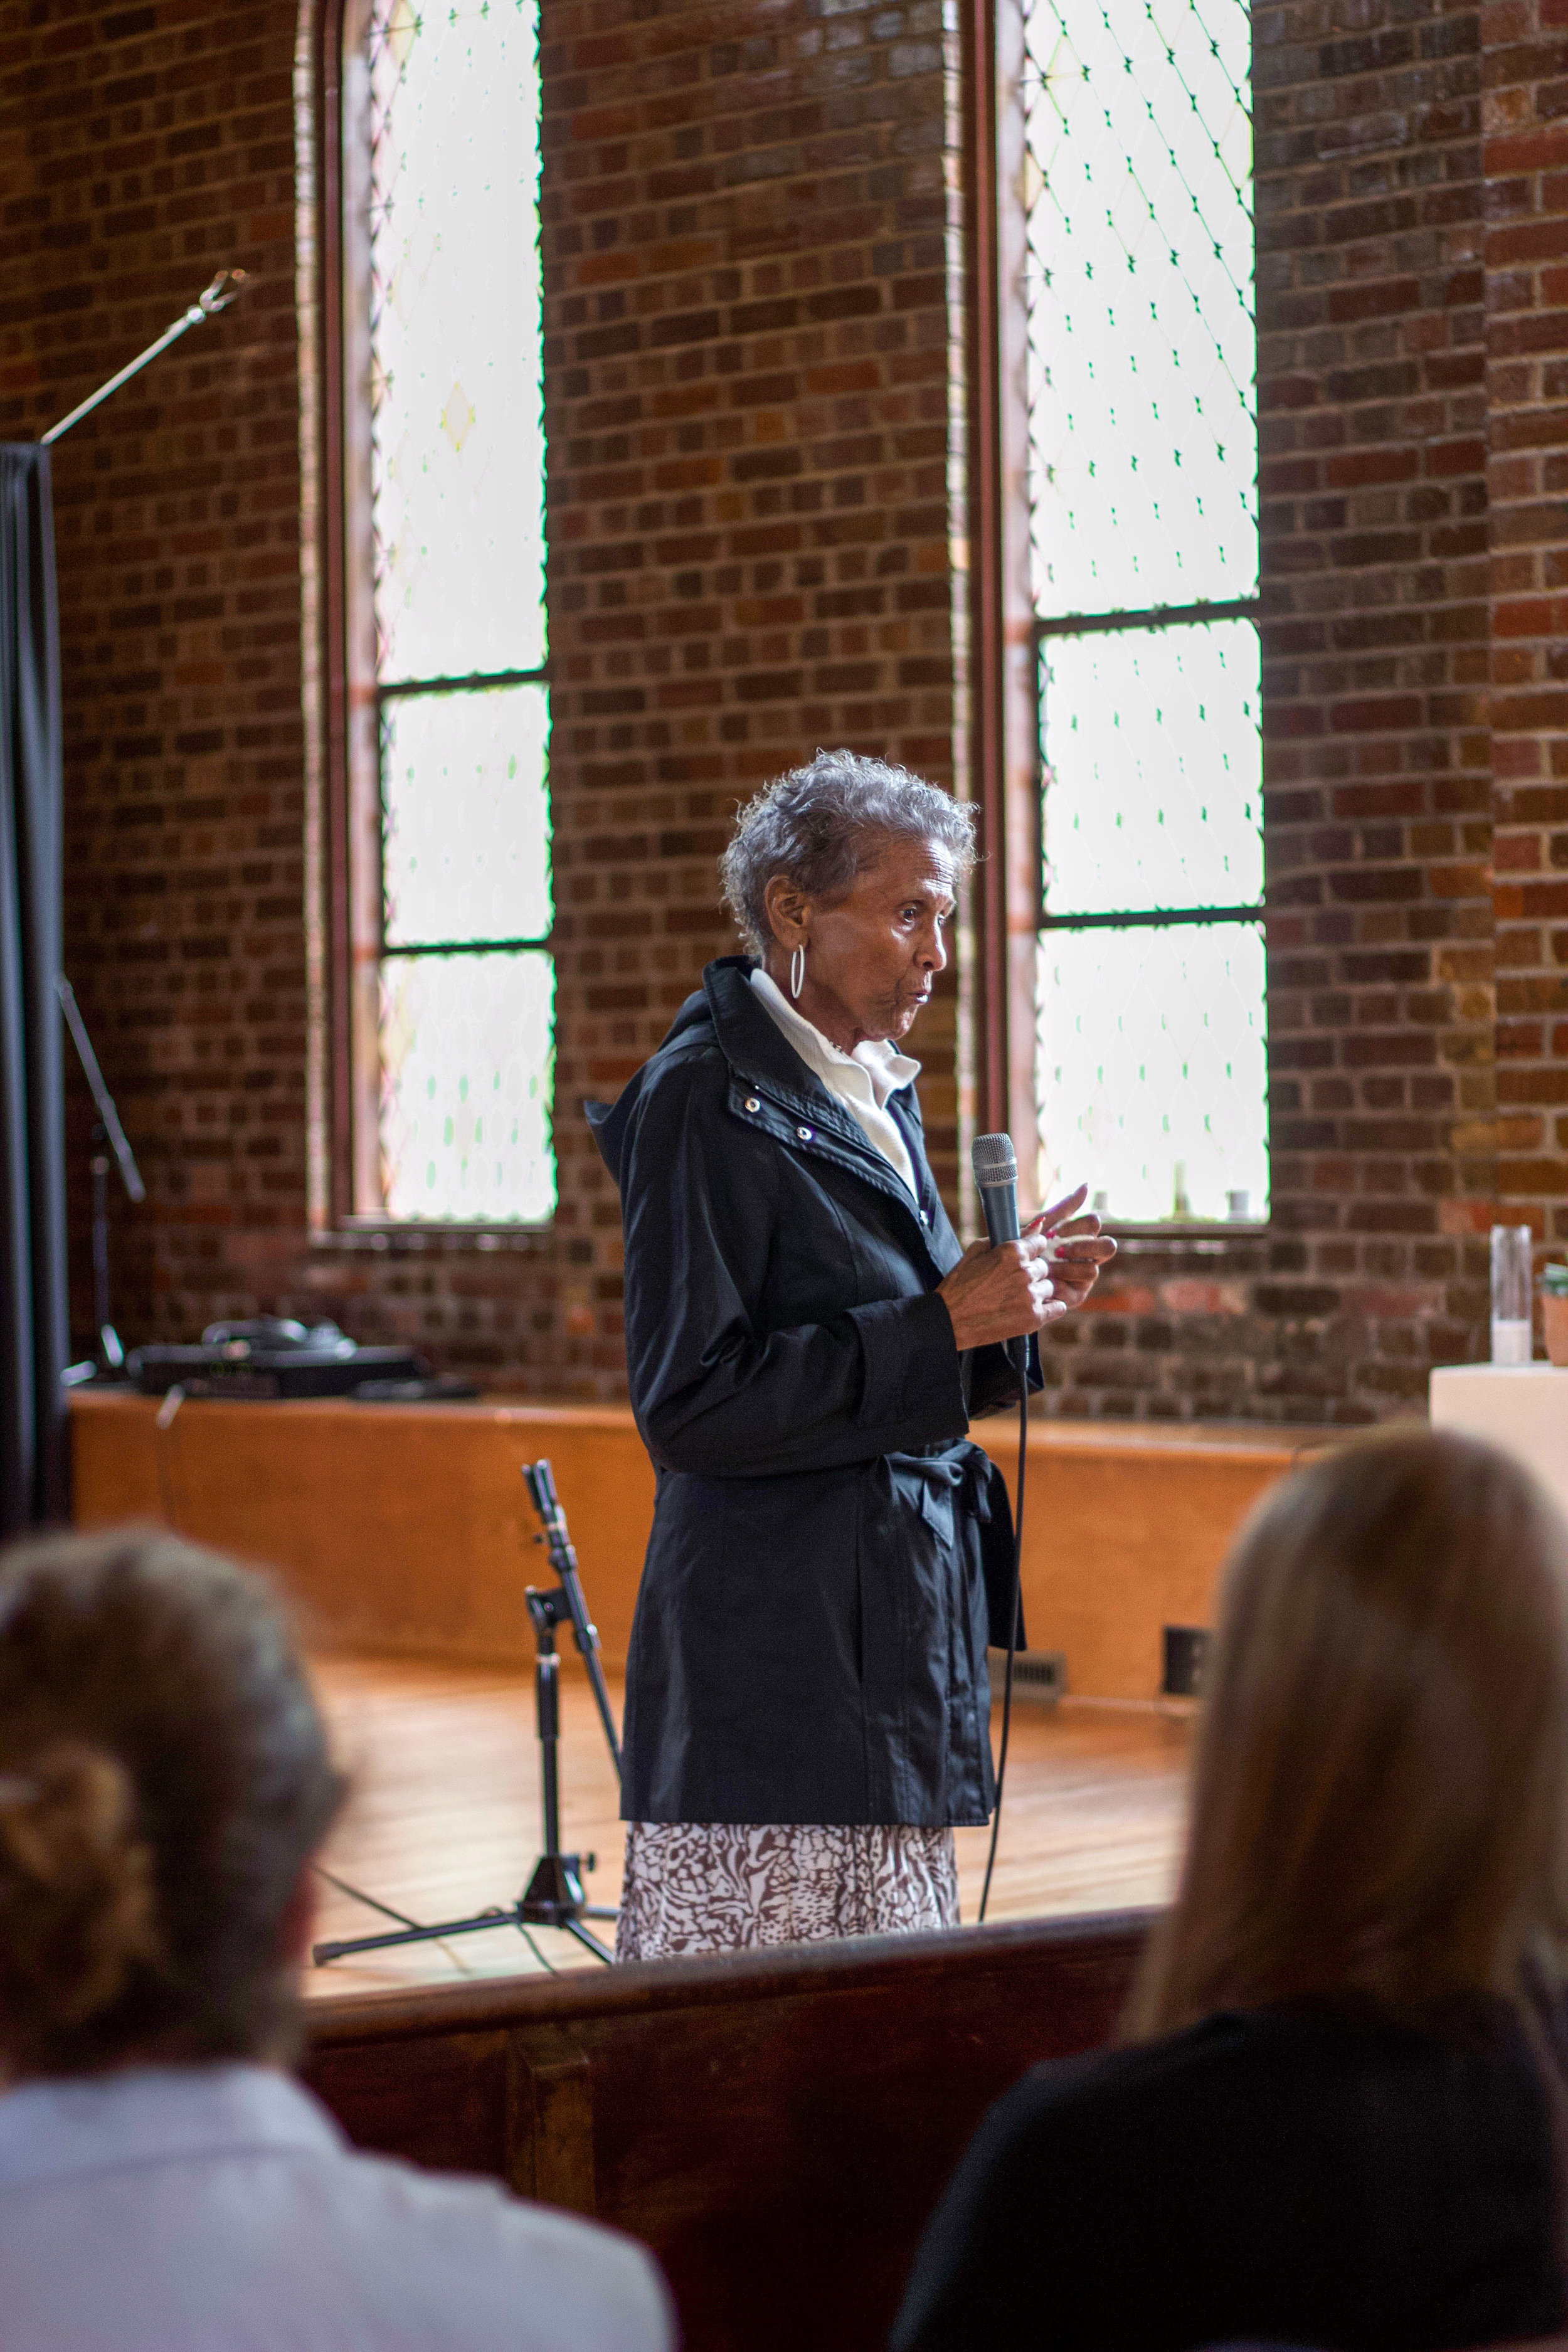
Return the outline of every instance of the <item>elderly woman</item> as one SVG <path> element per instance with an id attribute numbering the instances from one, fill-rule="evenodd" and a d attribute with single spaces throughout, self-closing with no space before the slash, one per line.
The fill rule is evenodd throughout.
<path id="1" fill-rule="evenodd" d="M 742 810 L 722 864 L 725 896 L 752 954 L 713 962 L 661 1046 L 611 1109 L 590 1108 L 602 1150 L 621 1190 L 626 1235 L 626 1324 L 632 1403 L 658 1474 L 657 1507 L 628 1656 L 623 1811 L 630 1823 L 617 1953 L 629 1958 L 957 1923 L 953 1824 L 984 1824 L 994 1804 L 986 1644 L 1006 1643 L 1014 1603 L 1011 1524 L 1005 1487 L 983 1451 L 965 1441 L 970 1420 L 1017 1397 L 1005 1341 L 1033 1333 L 1085 1296 L 1111 1244 L 1083 1217 L 1048 1272 L 1047 1235 L 962 1252 L 926 1165 L 913 1062 L 898 1049 L 947 961 L 942 938 L 973 855 L 970 814 L 942 793 L 889 763 L 834 751 L 782 778 Z"/>

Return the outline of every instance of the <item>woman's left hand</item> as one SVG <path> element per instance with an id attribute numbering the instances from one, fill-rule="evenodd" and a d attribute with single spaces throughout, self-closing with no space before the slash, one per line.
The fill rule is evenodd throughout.
<path id="1" fill-rule="evenodd" d="M 1116 1242 L 1102 1234 L 1098 1215 L 1089 1211 L 1058 1225 L 1056 1220 L 1081 1196 L 1081 1191 L 1041 1212 L 1023 1229 L 1026 1234 L 1046 1234 L 1053 1238 L 1049 1272 L 1058 1299 L 1068 1309 L 1081 1307 L 1096 1282 L 1100 1266 L 1116 1255 Z"/>

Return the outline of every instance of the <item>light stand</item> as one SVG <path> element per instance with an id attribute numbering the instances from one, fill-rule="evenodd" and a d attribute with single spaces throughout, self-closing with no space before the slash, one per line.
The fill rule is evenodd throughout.
<path id="1" fill-rule="evenodd" d="M 219 270 L 205 290 L 149 347 L 109 379 L 89 396 L 39 436 L 41 444 L 49 446 L 194 327 L 220 313 L 238 297 L 248 277 L 243 269 L 227 268 Z"/>
<path id="2" fill-rule="evenodd" d="M 56 990 L 98 1113 L 91 1133 L 92 1261 L 97 1353 L 89 1362 L 69 1367 L 64 1376 L 68 1385 L 77 1385 L 96 1374 L 118 1374 L 124 1365 L 124 1350 L 110 1316 L 108 1191 L 109 1160 L 105 1146 L 111 1146 L 129 1197 L 136 1203 L 145 1199 L 145 1187 L 112 1097 L 108 1089 L 69 982 L 63 974 L 56 976 Z"/>
<path id="3" fill-rule="evenodd" d="M 587 1904 L 582 1881 L 584 1857 L 561 1850 L 559 1800 L 559 1660 L 555 1632 L 568 1622 L 585 1665 L 618 1780 L 621 1770 L 620 1748 L 602 1668 L 598 1633 L 588 1615 L 576 1560 L 548 1458 L 521 1468 L 543 1530 L 534 1540 L 545 1544 L 559 1582 L 552 1589 L 526 1588 L 526 1600 L 536 1642 L 535 1694 L 536 1725 L 541 1752 L 543 1850 L 521 1895 L 515 1903 L 450 1922 L 313 1945 L 312 1958 L 317 1967 L 353 1954 L 448 1938 L 502 1926 L 553 1927 L 569 1934 L 606 1964 L 614 1960 L 612 1950 L 582 1922 L 616 1917 L 616 1910 Z"/>
<path id="4" fill-rule="evenodd" d="M 61 1383 L 70 1388 L 100 1374 L 119 1375 L 124 1365 L 124 1349 L 110 1318 L 109 1284 L 108 1160 L 103 1146 L 111 1144 L 132 1200 L 140 1203 L 146 1191 L 96 1059 L 69 983 L 60 975 L 55 984 L 100 1114 L 92 1132 L 92 1252 L 97 1349 L 93 1358 L 65 1369 Z M 220 314 L 239 296 L 248 279 L 243 268 L 220 268 L 198 297 L 154 341 L 38 437 L 42 446 L 51 446 L 192 329 Z"/>

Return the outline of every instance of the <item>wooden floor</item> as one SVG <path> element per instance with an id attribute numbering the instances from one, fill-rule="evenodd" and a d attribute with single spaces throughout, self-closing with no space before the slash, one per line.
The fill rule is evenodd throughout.
<path id="1" fill-rule="evenodd" d="M 331 1872 L 420 1922 L 451 1919 L 516 1897 L 532 1865 L 540 1838 L 539 1765 L 531 1674 L 337 1655 L 317 1661 L 317 1680 L 355 1791 L 323 1860 Z M 989 1916 L 992 1919 L 1109 1910 L 1161 1901 L 1168 1895 L 1180 1836 L 1189 1725 L 1181 1714 L 1067 1700 L 1052 1712 L 1029 1703 L 1016 1706 L 1005 1809 Z M 563 1843 L 599 1858 L 587 1886 L 594 1902 L 613 1906 L 619 1896 L 622 1838 L 615 1780 L 585 1679 L 574 1660 L 563 1672 Z M 510 1926 L 435 1946 L 373 1955 L 308 1972 L 309 1992 L 351 1992 L 530 1969 L 542 1964 Z M 348 1937 L 390 1924 L 326 1883 L 322 1885 L 320 1937 Z M 972 1921 L 978 1905 L 989 1832 L 957 1832 L 963 1917 Z M 536 1938 L 542 1961 L 556 1968 L 600 1965 L 563 1934 L 544 1929 Z"/>

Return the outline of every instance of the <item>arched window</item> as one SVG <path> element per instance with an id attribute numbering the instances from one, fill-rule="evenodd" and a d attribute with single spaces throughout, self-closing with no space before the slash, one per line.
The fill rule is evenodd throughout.
<path id="1" fill-rule="evenodd" d="M 1088 1174 L 1116 1221 L 1263 1219 L 1268 1196 L 1264 948 L 1250 11 L 1243 0 L 1023 0 L 1026 354 L 1032 587 L 1043 820 L 1039 955 L 1039 1094 L 1047 1198 L 1060 1181 Z"/>
<path id="2" fill-rule="evenodd" d="M 552 1126 L 553 984 L 540 201 L 538 0 L 348 0 L 342 24 L 342 598 L 345 817 L 337 885 L 346 897 L 341 1081 L 350 1090 L 345 1209 L 362 1218 L 477 1224 L 545 1222 L 557 1198 Z"/>

